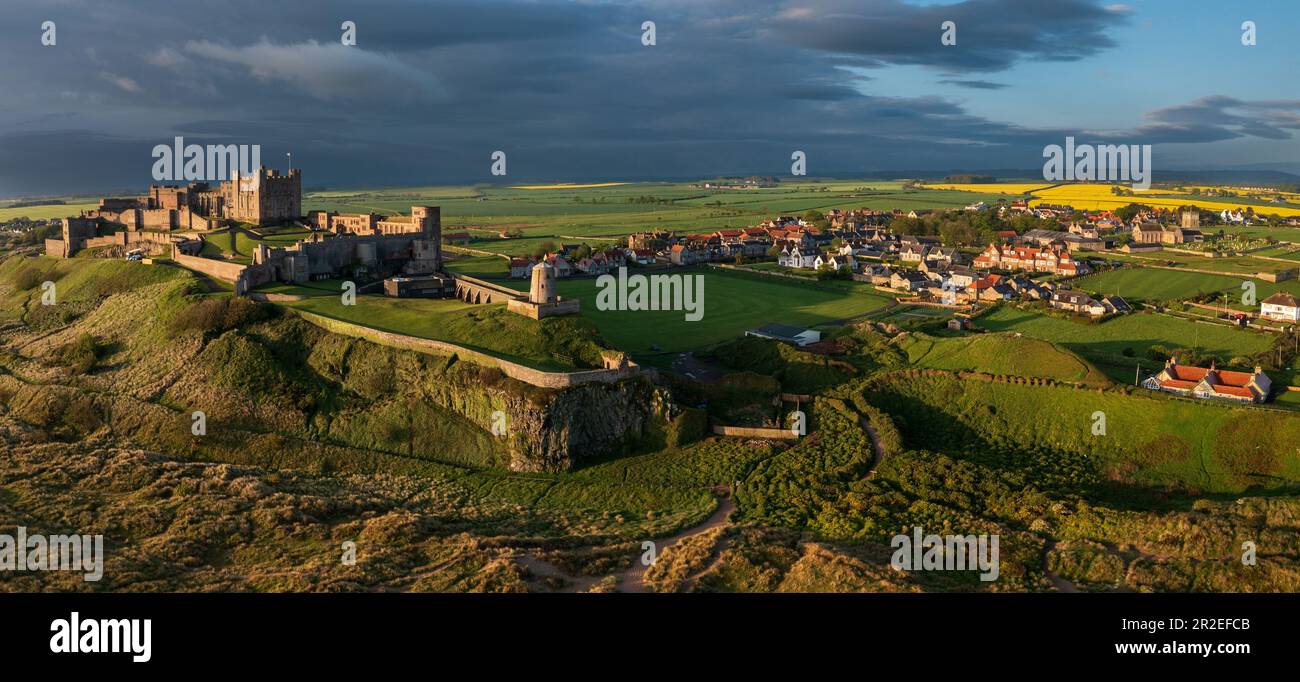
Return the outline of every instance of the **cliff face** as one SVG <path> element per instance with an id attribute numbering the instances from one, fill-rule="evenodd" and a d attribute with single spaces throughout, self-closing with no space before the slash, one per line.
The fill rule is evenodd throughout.
<path id="1" fill-rule="evenodd" d="M 659 437 L 676 410 L 666 392 L 641 377 L 610 384 L 596 383 L 561 389 L 541 389 L 501 376 L 499 371 L 457 363 L 442 371 L 423 377 L 424 394 L 438 405 L 469 420 L 498 439 L 508 452 L 508 461 L 499 463 L 514 471 L 537 472 L 563 471 L 594 457 L 618 452 L 638 442 Z"/>
<path id="2" fill-rule="evenodd" d="M 540 405 L 524 404 L 509 411 L 512 437 L 510 469 L 517 471 L 550 471 L 563 470 L 594 456 L 617 451 L 643 438 L 649 438 L 667 418 L 671 403 L 646 380 L 630 380 L 615 384 L 591 384 L 556 392 Z"/>

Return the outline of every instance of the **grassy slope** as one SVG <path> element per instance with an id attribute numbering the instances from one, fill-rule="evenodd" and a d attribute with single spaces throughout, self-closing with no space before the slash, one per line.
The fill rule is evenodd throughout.
<path id="1" fill-rule="evenodd" d="M 1096 368 L 1073 353 L 1046 341 L 1006 334 L 988 334 L 943 338 L 913 333 L 898 345 L 908 354 L 909 362 L 915 366 L 939 369 L 973 371 L 1002 375 L 1046 378 L 1064 382 L 1079 382 L 1093 384 L 1109 384 L 1109 380 Z"/>
<path id="2" fill-rule="evenodd" d="M 1272 411 L 1158 397 L 1143 393 L 1105 392 L 955 379 L 949 375 L 889 379 L 865 396 L 874 404 L 899 416 L 908 447 L 966 451 L 969 456 L 990 465 L 1030 469 L 1046 485 L 1105 485 L 1105 480 L 1140 485 L 1170 485 L 1233 494 L 1252 488 L 1290 487 L 1300 482 L 1300 416 Z M 1092 435 L 1097 411 L 1105 414 L 1105 435 Z"/>

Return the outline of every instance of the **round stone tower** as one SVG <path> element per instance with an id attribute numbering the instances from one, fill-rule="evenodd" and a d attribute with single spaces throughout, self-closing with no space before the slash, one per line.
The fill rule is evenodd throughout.
<path id="1" fill-rule="evenodd" d="M 531 273 L 531 284 L 529 298 L 529 302 L 540 305 L 553 304 L 557 301 L 556 286 L 556 273 L 554 267 L 543 261 L 533 267 Z"/>

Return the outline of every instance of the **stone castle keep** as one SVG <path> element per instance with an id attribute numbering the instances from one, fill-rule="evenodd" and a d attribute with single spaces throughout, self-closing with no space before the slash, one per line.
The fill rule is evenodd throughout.
<path id="1" fill-rule="evenodd" d="M 97 209 L 64 219 L 62 239 L 46 240 L 46 255 L 69 258 L 84 249 L 100 247 L 131 247 L 153 254 L 167 254 L 178 265 L 234 284 L 236 295 L 246 295 L 259 286 L 275 282 L 296 284 L 337 277 L 357 277 L 361 281 L 384 279 L 384 293 L 396 297 L 457 297 L 470 303 L 506 303 L 509 311 L 535 319 L 579 313 L 579 301 L 558 296 L 555 267 L 545 262 L 532 269 L 531 289 L 527 296 L 499 284 L 442 272 L 442 233 L 440 207 L 412 205 L 410 216 L 385 216 L 374 213 L 342 214 L 335 211 L 311 211 L 304 219 L 301 209 L 301 171 L 291 168 L 284 174 L 260 166 L 256 173 L 222 182 L 216 187 L 197 181 L 185 186 L 154 185 L 145 196 L 102 199 Z M 234 221 L 261 226 L 304 224 L 311 232 L 290 246 L 272 246 L 259 241 L 248 263 L 233 259 L 201 257 L 207 232 L 215 229 L 243 230 Z M 105 235 L 106 227 L 117 228 Z"/>
<path id="2" fill-rule="evenodd" d="M 385 227 L 383 231 L 376 228 L 368 232 L 357 231 L 317 232 L 291 246 L 271 248 L 261 243 L 254 252 L 252 264 L 245 269 L 236 284 L 237 293 L 268 282 L 302 283 L 315 279 L 332 277 L 349 267 L 362 267 L 381 276 L 400 275 L 433 275 L 441 269 L 441 231 L 440 208 L 435 206 L 413 206 L 411 216 L 386 218 L 377 222 Z M 313 212 L 313 219 L 320 219 L 320 212 Z"/>
<path id="3" fill-rule="evenodd" d="M 148 196 L 102 199 L 97 210 L 83 212 L 82 218 L 100 219 L 132 229 L 212 229 L 224 219 L 245 222 L 260 226 L 276 224 L 301 217 L 301 170 L 289 169 L 286 174 L 260 166 L 253 174 L 220 182 L 215 188 L 205 182 L 195 182 L 185 186 L 161 185 L 151 186 Z"/>
<path id="4" fill-rule="evenodd" d="M 63 218 L 62 239 L 46 241 L 46 255 L 69 257 L 84 249 L 102 246 L 138 244 L 153 252 L 167 252 L 169 243 L 179 241 L 158 232 L 214 230 L 232 220 L 259 225 L 272 225 L 299 219 L 301 215 L 301 170 L 289 169 L 286 174 L 260 166 L 254 174 L 220 182 L 216 188 L 205 182 L 193 182 L 186 186 L 152 185 L 147 195 L 121 198 L 102 198 L 97 209 L 82 211 L 80 216 Z M 101 235 L 102 228 L 111 226 L 125 229 L 113 235 Z"/>

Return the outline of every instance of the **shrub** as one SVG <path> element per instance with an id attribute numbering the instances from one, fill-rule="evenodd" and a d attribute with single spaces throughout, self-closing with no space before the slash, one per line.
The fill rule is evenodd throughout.
<path id="1" fill-rule="evenodd" d="M 240 328 L 270 318 L 272 309 L 269 305 L 238 297 L 223 297 L 219 298 L 206 298 L 193 303 L 180 311 L 171 321 L 171 328 L 175 332 L 197 331 L 208 334 L 217 334 L 232 329 Z"/>
<path id="2" fill-rule="evenodd" d="M 49 359 L 55 364 L 67 368 L 72 374 L 83 374 L 93 369 L 107 347 L 97 341 L 96 337 L 84 333 L 75 340 L 63 345 L 53 351 Z"/>
<path id="3" fill-rule="evenodd" d="M 13 277 L 14 286 L 21 290 L 30 290 L 39 284 L 42 280 L 40 272 L 34 268 L 24 267 L 16 272 Z"/>
<path id="4" fill-rule="evenodd" d="M 692 408 L 685 408 L 682 413 L 673 419 L 669 425 L 667 436 L 667 443 L 669 447 L 679 447 L 703 438 L 707 434 L 708 424 L 707 413 L 703 410 Z"/>

